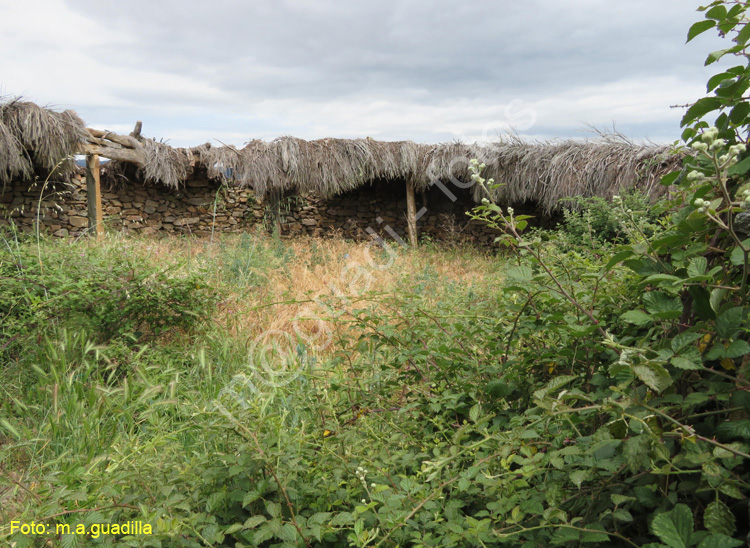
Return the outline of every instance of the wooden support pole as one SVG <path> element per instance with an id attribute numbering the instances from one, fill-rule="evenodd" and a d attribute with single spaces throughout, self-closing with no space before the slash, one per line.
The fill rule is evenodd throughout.
<path id="1" fill-rule="evenodd" d="M 282 192 L 278 190 L 274 189 L 270 194 L 270 198 L 275 227 L 276 235 L 280 237 L 282 233 L 281 212 L 281 208 Z"/>
<path id="2" fill-rule="evenodd" d="M 406 186 L 407 202 L 407 219 L 408 235 L 410 243 L 413 249 L 417 247 L 417 232 L 416 209 L 415 191 L 412 185 L 407 182 Z"/>
<path id="3" fill-rule="evenodd" d="M 87 200 L 88 204 L 88 208 L 89 228 L 95 230 L 98 239 L 104 235 L 102 203 L 102 197 L 100 181 L 100 160 L 98 155 L 88 155 L 86 159 Z"/>

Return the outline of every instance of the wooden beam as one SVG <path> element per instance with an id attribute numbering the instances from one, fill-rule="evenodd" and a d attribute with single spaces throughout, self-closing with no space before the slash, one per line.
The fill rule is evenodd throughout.
<path id="1" fill-rule="evenodd" d="M 142 121 L 137 121 L 134 128 L 133 132 L 130 133 L 130 136 L 135 138 L 137 139 L 141 138 L 142 125 Z"/>
<path id="2" fill-rule="evenodd" d="M 88 208 L 89 228 L 93 228 L 99 240 L 104 234 L 102 200 L 100 180 L 100 160 L 98 155 L 93 154 L 86 157 L 86 165 L 87 195 Z"/>
<path id="3" fill-rule="evenodd" d="M 407 204 L 407 221 L 408 235 L 410 243 L 413 249 L 417 247 L 417 234 L 416 207 L 415 192 L 413 186 L 407 182 L 406 184 Z"/>
<path id="4" fill-rule="evenodd" d="M 140 143 L 136 138 L 131 136 L 119 135 L 113 132 L 99 130 L 91 128 L 87 128 L 87 131 L 93 136 L 101 139 L 105 139 L 129 148 L 136 149 L 140 148 Z"/>
<path id="5" fill-rule="evenodd" d="M 140 167 L 144 166 L 146 161 L 145 156 L 142 151 L 123 148 L 116 148 L 89 143 L 85 143 L 80 146 L 79 153 L 86 155 L 93 155 L 102 156 L 106 158 L 132 163 Z"/>

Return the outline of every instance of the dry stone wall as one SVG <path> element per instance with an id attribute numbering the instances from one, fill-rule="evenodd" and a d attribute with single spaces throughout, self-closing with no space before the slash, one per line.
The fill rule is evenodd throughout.
<path id="1" fill-rule="evenodd" d="M 200 237 L 216 233 L 246 232 L 261 226 L 272 232 L 276 226 L 275 205 L 257 198 L 251 189 L 228 188 L 205 178 L 194 178 L 177 191 L 158 185 L 145 185 L 131 182 L 109 188 L 104 187 L 102 193 L 104 221 L 109 230 L 134 232 L 146 234 L 192 234 Z M 371 238 L 374 231 L 390 242 L 396 236 L 406 239 L 406 192 L 403 184 L 382 182 L 327 200 L 308 195 L 283 197 L 278 203 L 279 219 L 282 235 L 308 234 L 321 236 L 337 234 L 347 238 L 360 239 Z M 45 184 L 20 183 L 6 186 L 0 195 L 0 226 L 16 225 L 23 232 L 34 232 L 37 219 L 41 223 L 42 231 L 58 237 L 76 237 L 86 233 L 88 225 L 87 198 L 85 176 L 77 173 L 69 183 Z M 418 222 L 419 236 L 439 240 L 469 240 L 487 244 L 494 240 L 496 232 L 478 223 L 470 222 L 465 214 L 473 205 L 469 197 L 454 193 L 458 197 L 454 203 L 435 188 L 428 193 L 417 196 L 417 209 L 426 208 Z"/>

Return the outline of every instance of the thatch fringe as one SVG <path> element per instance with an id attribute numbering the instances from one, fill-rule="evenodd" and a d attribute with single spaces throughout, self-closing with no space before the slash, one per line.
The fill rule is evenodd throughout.
<path id="1" fill-rule="evenodd" d="M 106 170 L 119 180 L 132 171 L 118 161 L 133 163 L 138 167 L 136 176 L 148 183 L 158 182 L 175 189 L 188 178 L 196 164 L 203 165 L 210 177 L 253 188 L 258 195 L 283 192 L 302 192 L 331 197 L 377 181 L 406 182 L 418 190 L 425 190 L 436 180 L 471 191 L 475 201 L 485 197 L 485 190 L 472 184 L 468 168 L 471 158 L 477 158 L 487 165 L 484 175 L 503 185 L 491 193 L 498 202 L 510 205 L 533 200 L 548 212 L 559 207 L 564 198 L 596 196 L 608 198 L 627 189 L 638 188 L 657 198 L 667 190 L 657 183 L 662 176 L 678 166 L 682 156 L 673 154 L 670 147 L 651 144 L 636 144 L 617 134 L 600 134 L 599 138 L 587 141 L 526 142 L 513 135 L 485 145 L 469 145 L 458 142 L 429 145 L 407 141 L 387 142 L 370 139 L 322 139 L 309 141 L 287 136 L 268 142 L 254 139 L 240 149 L 230 146 L 214 147 L 208 144 L 189 149 L 175 149 L 165 143 L 143 138 L 137 133 L 129 137 L 87 128 L 73 111 L 55 112 L 28 102 L 13 100 L 0 105 L 0 182 L 19 177 L 28 178 L 41 171 L 65 172 L 73 169 L 72 155 L 83 148 L 86 152 L 120 159 L 109 163 Z"/>
<path id="2" fill-rule="evenodd" d="M 502 186 L 492 191 L 492 198 L 501 203 L 511 204 L 532 201 L 539 203 L 547 212 L 557 209 L 565 198 L 594 196 L 609 198 L 626 190 L 639 189 L 655 199 L 666 194 L 668 188 L 658 184 L 662 176 L 679 167 L 683 155 L 674 153 L 672 147 L 649 144 L 635 144 L 618 135 L 607 135 L 593 141 L 566 141 L 529 144 L 515 137 L 507 138 L 493 145 L 487 156 L 484 177 L 493 179 Z M 476 201 L 486 196 L 482 188 L 475 186 L 472 191 Z"/>
<path id="3" fill-rule="evenodd" d="M 145 164 L 141 169 L 144 182 L 160 182 L 169 187 L 177 189 L 187 178 L 191 171 L 192 153 L 185 148 L 173 148 L 167 144 L 150 139 L 141 139 L 140 143 L 145 153 Z"/>
<path id="4" fill-rule="evenodd" d="M 325 197 L 331 197 L 377 180 L 405 181 L 422 191 L 436 180 L 466 189 L 472 186 L 468 165 L 471 158 L 478 158 L 487 165 L 484 175 L 503 185 L 492 192 L 494 200 L 509 204 L 536 201 L 548 212 L 559 207 L 562 199 L 577 196 L 593 196 L 610 197 L 630 188 L 638 188 L 656 197 L 667 191 L 657 183 L 662 176 L 678 166 L 681 156 L 675 156 L 669 146 L 633 143 L 618 135 L 603 135 L 595 140 L 528 143 L 513 135 L 487 145 L 469 145 L 458 142 L 430 145 L 407 142 L 386 142 L 369 139 L 327 139 L 308 141 L 291 137 L 282 137 L 269 142 L 254 140 L 241 149 L 206 145 L 194 149 L 212 177 L 230 180 L 242 186 L 252 186 L 260 196 L 273 192 L 306 192 Z M 484 190 L 474 185 L 471 192 L 477 201 L 486 196 Z"/>
<path id="5" fill-rule="evenodd" d="M 70 110 L 59 112 L 43 108 L 33 103 L 15 99 L 0 104 L 0 180 L 7 182 L 14 178 L 30 178 L 33 173 L 66 177 L 75 170 L 74 156 L 80 145 L 87 137 L 86 126 L 76 113 Z"/>

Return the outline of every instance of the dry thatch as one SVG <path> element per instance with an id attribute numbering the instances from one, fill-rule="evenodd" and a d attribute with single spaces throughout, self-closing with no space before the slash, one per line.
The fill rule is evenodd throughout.
<path id="1" fill-rule="evenodd" d="M 136 176 L 146 182 L 158 182 L 175 189 L 189 177 L 196 162 L 204 167 L 210 177 L 224 179 L 243 186 L 252 186 L 259 195 L 284 192 L 304 192 L 328 198 L 377 181 L 406 182 L 418 190 L 425 190 L 436 180 L 451 188 L 469 189 L 478 202 L 486 192 L 472 183 L 468 167 L 471 158 L 478 158 L 487 165 L 484 175 L 503 185 L 491 193 L 498 202 L 512 204 L 530 201 L 538 203 L 548 212 L 559 207 L 562 199 L 577 196 L 599 196 L 607 198 L 631 188 L 638 188 L 655 197 L 665 193 L 666 189 L 658 184 L 660 177 L 678 165 L 680 157 L 673 155 L 669 147 L 650 144 L 636 144 L 619 135 L 602 135 L 596 140 L 528 143 L 512 135 L 487 145 L 469 145 L 458 142 L 428 145 L 407 141 L 387 142 L 370 139 L 324 139 L 308 141 L 287 136 L 268 142 L 254 139 L 240 149 L 231 146 L 213 147 L 208 144 L 190 149 L 175 149 L 164 143 L 140 137 L 139 129 L 128 137 L 87 128 L 72 110 L 58 113 L 18 99 L 0 105 L 0 182 L 41 172 L 61 172 L 73 168 L 72 156 L 84 142 L 88 152 L 116 159 L 105 168 L 114 178 L 122 179 L 134 169 L 124 169 L 129 163 L 137 167 Z"/>
<path id="2" fill-rule="evenodd" d="M 252 186 L 257 193 L 263 195 L 273 191 L 283 191 L 298 190 L 328 197 L 333 196 L 379 179 L 390 180 L 412 180 L 417 167 L 419 145 L 411 142 L 386 142 L 369 139 L 324 139 L 309 141 L 287 136 L 269 142 L 253 140 L 240 150 L 230 146 L 220 147 L 203 146 L 193 150 L 199 154 L 200 163 L 206 166 L 210 177 L 230 178 L 242 185 Z"/>
<path id="3" fill-rule="evenodd" d="M 628 189 L 636 188 L 655 198 L 667 193 L 667 187 L 658 184 L 662 176 L 679 167 L 682 155 L 673 154 L 672 147 L 649 144 L 635 144 L 618 135 L 605 135 L 594 141 L 569 141 L 529 144 L 515 137 L 508 138 L 493 145 L 487 150 L 484 161 L 488 165 L 483 175 L 503 185 L 491 192 L 497 202 L 510 204 L 531 201 L 538 202 L 548 212 L 558 208 L 562 199 L 578 196 L 586 197 L 593 196 L 609 198 Z M 486 196 L 483 189 L 477 186 L 473 190 L 474 197 L 477 201 Z"/>
<path id="4" fill-rule="evenodd" d="M 282 137 L 270 142 L 254 140 L 241 149 L 205 145 L 194 150 L 212 177 L 229 179 L 243 186 L 252 186 L 258 194 L 298 191 L 329 197 L 381 180 L 407 182 L 422 191 L 437 180 L 450 187 L 450 183 L 465 189 L 472 186 L 468 165 L 471 158 L 478 158 L 487 165 L 484 175 L 503 185 L 493 192 L 493 199 L 509 204 L 536 201 L 548 212 L 558 208 L 562 199 L 577 196 L 594 196 L 609 197 L 631 188 L 638 188 L 656 197 L 667 191 L 658 184 L 659 178 L 679 165 L 680 158 L 671 153 L 671 147 L 648 144 L 636 144 L 618 135 L 603 135 L 597 140 L 528 143 L 513 135 L 488 145 L 467 145 L 459 142 L 430 145 L 407 142 L 384 142 L 371 139 L 327 139 L 308 141 L 291 137 Z M 483 189 L 473 186 L 472 195 L 478 201 L 485 197 Z"/>
<path id="5" fill-rule="evenodd" d="M 186 149 L 175 149 L 165 143 L 143 138 L 140 142 L 145 153 L 145 164 L 142 169 L 143 178 L 147 182 L 160 182 L 165 185 L 174 188 L 178 188 L 179 184 L 185 181 L 191 172 L 192 153 Z"/>
<path id="6" fill-rule="evenodd" d="M 72 111 L 57 112 L 40 107 L 33 103 L 14 99 L 0 104 L 0 181 L 7 182 L 15 178 L 29 179 L 34 173 L 47 175 L 51 173 L 57 176 L 66 176 L 75 170 L 74 155 L 88 134 L 84 122 Z"/>

